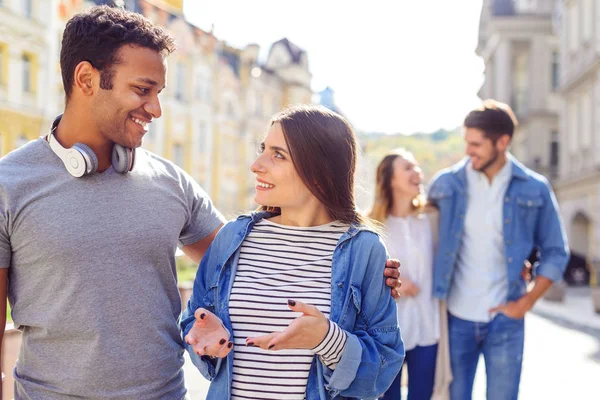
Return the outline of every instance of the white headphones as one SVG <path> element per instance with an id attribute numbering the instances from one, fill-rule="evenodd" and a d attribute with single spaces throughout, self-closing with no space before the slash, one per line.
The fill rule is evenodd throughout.
<path id="1" fill-rule="evenodd" d="M 68 172 L 74 177 L 79 177 L 94 174 L 98 167 L 98 162 L 97 157 L 92 149 L 83 143 L 76 143 L 70 148 L 65 148 L 54 138 L 54 133 L 62 117 L 62 114 L 55 118 L 52 125 L 51 131 L 45 138 L 53 151 L 63 162 Z M 115 143 L 112 152 L 112 157 L 111 162 L 114 169 L 120 173 L 126 173 L 133 169 L 135 162 L 135 149 L 124 147 Z"/>

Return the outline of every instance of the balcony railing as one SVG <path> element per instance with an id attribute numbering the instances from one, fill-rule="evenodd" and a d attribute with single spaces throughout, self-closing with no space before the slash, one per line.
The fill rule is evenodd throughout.
<path id="1" fill-rule="evenodd" d="M 497 17 L 504 16 L 533 15 L 543 15 L 547 16 L 552 14 L 554 10 L 554 1 L 548 0 L 493 0 L 492 7 L 492 15 Z"/>

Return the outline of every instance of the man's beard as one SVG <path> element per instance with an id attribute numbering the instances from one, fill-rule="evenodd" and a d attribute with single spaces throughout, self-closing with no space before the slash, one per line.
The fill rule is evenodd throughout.
<path id="1" fill-rule="evenodd" d="M 491 165 L 495 163 L 499 156 L 500 152 L 494 148 L 494 153 L 490 159 L 481 167 L 477 169 L 480 172 L 485 172 Z"/>

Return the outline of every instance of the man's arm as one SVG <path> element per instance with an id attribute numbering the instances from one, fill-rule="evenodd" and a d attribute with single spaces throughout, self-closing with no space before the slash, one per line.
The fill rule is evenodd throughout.
<path id="1" fill-rule="evenodd" d="M 2 358 L 2 354 L 3 336 L 5 328 L 6 323 L 7 303 L 8 272 L 8 268 L 2 268 L 0 271 L 0 325 L 2 328 L 0 332 L 0 361 Z M 2 385 L 0 382 L 0 398 L 2 398 Z M 1 369 L 1 364 L 0 367 L 0 372 L 2 372 Z"/>
<path id="2" fill-rule="evenodd" d="M 206 251 L 213 241 L 218 231 L 222 228 L 224 224 L 220 224 L 213 232 L 204 238 L 196 242 L 189 245 L 183 247 L 182 251 L 196 263 L 200 263 L 201 260 Z"/>
<path id="3" fill-rule="evenodd" d="M 534 281 L 533 285 L 527 293 L 515 301 L 510 301 L 506 304 L 495 307 L 489 310 L 490 313 L 502 312 L 502 313 L 511 318 L 520 319 L 524 318 L 525 314 L 532 309 L 537 301 L 548 289 L 552 284 L 551 280 L 542 276 L 537 276 Z"/>
<path id="4" fill-rule="evenodd" d="M 544 204 L 537 221 L 535 232 L 534 243 L 539 249 L 539 262 L 537 267 L 534 272 L 534 275 L 544 277 L 552 282 L 556 282 L 561 280 L 566 269 L 570 254 L 565 233 L 559 213 L 557 201 L 550 185 L 545 181 L 546 189 L 543 194 L 544 200 Z"/>
<path id="5" fill-rule="evenodd" d="M 537 301 L 549 288 L 553 283 L 561 280 L 567 265 L 569 257 L 569 251 L 565 234 L 559 214 L 557 201 L 549 184 L 545 181 L 546 189 L 543 194 L 544 200 L 544 205 L 537 220 L 535 232 L 534 243 L 540 250 L 539 264 L 535 272 L 535 277 L 533 286 L 527 293 L 517 300 L 491 309 L 490 312 L 501 312 L 510 317 L 520 319 L 534 306 Z"/>

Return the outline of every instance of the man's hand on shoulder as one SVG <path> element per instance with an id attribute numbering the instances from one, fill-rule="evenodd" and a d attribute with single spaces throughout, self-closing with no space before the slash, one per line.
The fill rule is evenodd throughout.
<path id="1" fill-rule="evenodd" d="M 398 292 L 402 284 L 399 278 L 399 268 L 401 264 L 399 260 L 395 259 L 388 259 L 385 266 L 384 275 L 386 278 L 386 285 L 391 288 L 391 294 L 394 298 L 398 298 L 401 296 Z"/>

